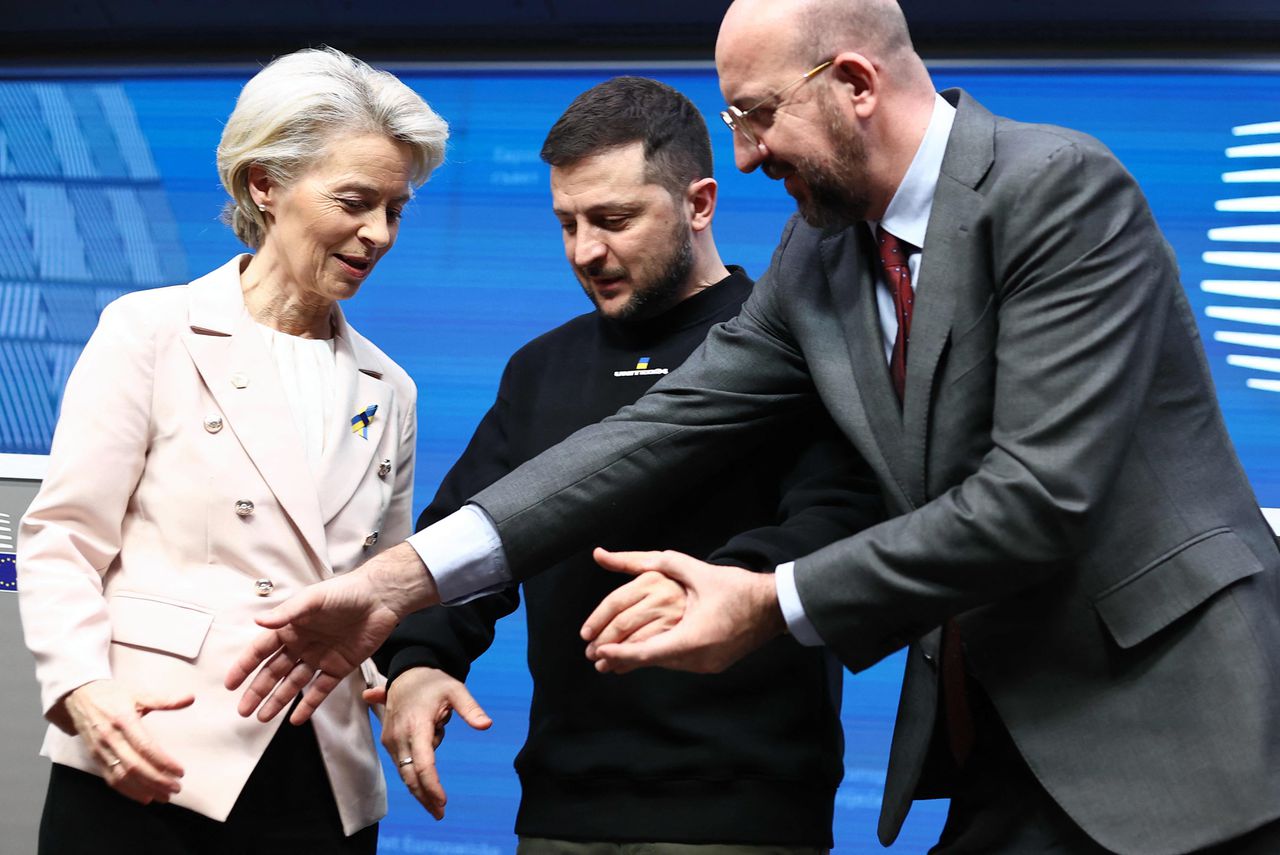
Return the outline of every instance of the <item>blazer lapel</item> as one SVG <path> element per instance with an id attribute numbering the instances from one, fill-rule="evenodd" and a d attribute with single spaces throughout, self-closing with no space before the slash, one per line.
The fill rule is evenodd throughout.
<path id="1" fill-rule="evenodd" d="M 915 505 L 927 502 L 927 441 L 936 379 L 955 321 L 957 289 L 969 284 L 957 280 L 957 272 L 976 269 L 969 259 L 974 249 L 969 227 L 982 201 L 973 189 L 989 169 L 993 159 L 994 118 L 964 93 L 952 89 L 942 95 L 956 101 L 957 113 L 941 168 L 926 233 L 914 304 L 903 407 L 902 439 L 904 480 Z"/>
<path id="2" fill-rule="evenodd" d="M 859 399 L 862 405 L 860 413 L 874 440 L 870 445 L 879 455 L 879 460 L 868 454 L 869 462 L 881 476 L 881 482 L 893 492 L 904 505 L 911 507 L 910 494 L 902 477 L 904 470 L 900 410 L 884 354 L 875 298 L 875 285 L 867 259 L 871 257 L 870 237 L 864 226 L 859 224 L 823 238 L 820 244 L 820 251 L 834 302 L 838 309 Z M 861 425 L 854 425 L 854 430 L 862 434 Z"/>
<path id="3" fill-rule="evenodd" d="M 374 455 L 380 446 L 385 432 L 393 422 L 393 389 L 382 378 L 381 362 L 374 351 L 346 323 L 340 309 L 335 307 L 336 333 L 336 384 L 333 416 L 325 438 L 325 446 L 320 475 L 320 505 L 322 522 L 327 525 L 348 502 L 370 469 Z M 372 406 L 377 407 L 367 426 L 353 431 L 352 419 Z"/>
<path id="4" fill-rule="evenodd" d="M 283 509 L 291 519 L 323 569 L 330 565 L 314 480 L 302 449 L 272 357 L 244 306 L 239 284 L 239 258 L 191 284 L 190 329 L 182 339 L 201 377 L 220 408 L 225 423 L 254 464 Z"/>

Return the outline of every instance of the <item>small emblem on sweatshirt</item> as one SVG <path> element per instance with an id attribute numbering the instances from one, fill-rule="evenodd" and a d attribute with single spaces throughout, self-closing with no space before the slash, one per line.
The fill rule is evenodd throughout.
<path id="1" fill-rule="evenodd" d="M 647 356 L 642 356 L 637 361 L 634 369 L 628 370 L 622 370 L 613 372 L 613 377 L 623 377 L 646 376 L 663 375 L 667 374 L 669 370 L 664 368 L 649 368 L 651 357 Z"/>

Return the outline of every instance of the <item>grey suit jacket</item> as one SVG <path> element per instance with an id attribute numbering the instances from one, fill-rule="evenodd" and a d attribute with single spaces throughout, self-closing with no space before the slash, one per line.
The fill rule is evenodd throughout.
<path id="1" fill-rule="evenodd" d="M 741 452 L 801 403 L 816 394 L 875 471 L 892 519 L 799 560 L 795 576 L 802 603 L 821 636 L 850 670 L 859 670 L 911 644 L 880 821 L 881 841 L 894 840 L 920 782 L 937 706 L 937 626 L 955 615 L 962 627 L 968 661 L 1035 775 L 1062 807 L 1100 844 L 1122 853 L 1182 853 L 1236 836 L 1280 815 L 1280 556 L 1227 435 L 1174 258 L 1132 177 L 1099 142 L 1075 132 L 996 118 L 962 92 L 950 91 L 958 110 L 938 184 L 919 279 L 903 407 L 892 391 L 877 324 L 867 229 L 820 232 L 794 219 L 740 317 L 714 331 L 702 349 L 634 406 L 572 437 L 475 498 L 495 520 L 517 576 L 588 540 L 624 509 L 683 488 L 708 459 Z"/>

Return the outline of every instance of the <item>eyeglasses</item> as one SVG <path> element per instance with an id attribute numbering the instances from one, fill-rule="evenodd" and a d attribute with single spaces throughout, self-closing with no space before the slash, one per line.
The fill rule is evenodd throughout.
<path id="1" fill-rule="evenodd" d="M 733 131 L 740 133 L 753 145 L 759 145 L 759 140 L 746 118 L 756 110 L 772 102 L 779 102 L 784 95 L 809 80 L 834 63 L 834 59 L 829 59 L 806 72 L 796 80 L 745 110 L 732 105 L 721 111 L 720 116 L 724 123 Z"/>

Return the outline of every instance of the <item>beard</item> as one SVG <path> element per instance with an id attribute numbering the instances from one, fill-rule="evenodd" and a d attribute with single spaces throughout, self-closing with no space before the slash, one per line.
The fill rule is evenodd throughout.
<path id="1" fill-rule="evenodd" d="M 614 320 L 622 322 L 637 321 L 657 316 L 679 302 L 680 294 L 688 280 L 694 265 L 691 227 L 687 221 L 680 221 L 675 227 L 669 241 L 664 244 L 671 247 L 671 252 L 662 262 L 661 266 L 648 278 L 634 280 L 630 296 L 626 303 L 610 316 Z M 581 273 L 588 277 L 596 276 L 606 278 L 628 276 L 628 271 L 621 268 L 611 270 L 600 266 L 584 268 Z M 590 287 L 584 281 L 583 290 L 599 311 L 601 303 Z"/>
<path id="2" fill-rule="evenodd" d="M 824 109 L 826 135 L 834 150 L 831 164 L 826 165 L 808 158 L 797 159 L 793 165 L 795 175 L 807 188 L 808 194 L 796 199 L 798 211 L 807 223 L 816 228 L 842 228 L 865 219 L 870 205 L 866 146 L 862 136 L 857 132 L 840 124 L 833 110 Z"/>

